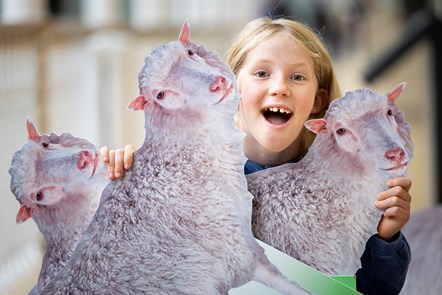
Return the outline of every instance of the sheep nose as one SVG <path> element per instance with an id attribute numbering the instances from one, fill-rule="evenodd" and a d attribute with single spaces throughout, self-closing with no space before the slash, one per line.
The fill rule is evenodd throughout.
<path id="1" fill-rule="evenodd" d="M 385 157 L 390 161 L 396 163 L 401 163 L 403 160 L 405 156 L 405 153 L 403 149 L 399 147 L 394 149 L 389 150 L 385 153 Z"/>
<path id="2" fill-rule="evenodd" d="M 215 93 L 219 92 L 223 92 L 227 90 L 227 82 L 225 77 L 221 76 L 217 76 L 213 82 L 209 85 L 209 91 Z"/>
<path id="3" fill-rule="evenodd" d="M 87 151 L 84 150 L 79 153 L 79 154 L 77 162 L 77 168 L 81 170 L 86 168 L 89 164 L 93 163 L 93 157 L 91 153 Z"/>

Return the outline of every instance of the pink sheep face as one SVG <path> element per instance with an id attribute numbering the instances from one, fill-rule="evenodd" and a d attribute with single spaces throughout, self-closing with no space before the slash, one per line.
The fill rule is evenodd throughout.
<path id="1" fill-rule="evenodd" d="M 21 205 L 17 217 L 17 222 L 23 222 L 30 218 L 45 218 L 51 210 L 58 208 L 62 203 L 81 202 L 81 200 L 74 199 L 83 192 L 96 187 L 95 183 L 102 183 L 105 178 L 104 166 L 94 145 L 83 139 L 64 133 L 60 137 L 54 134 L 48 135 L 40 135 L 33 124 L 27 119 L 27 126 L 29 142 L 23 146 L 21 150 L 15 153 L 9 173 L 11 174 L 11 190 Z M 65 200 L 66 196 L 70 196 L 71 200 Z"/>
<path id="2" fill-rule="evenodd" d="M 215 108 L 227 107 L 226 116 L 235 111 L 237 100 L 234 84 L 234 76 L 230 69 L 220 58 L 216 52 L 206 50 L 204 46 L 199 46 L 190 41 L 190 30 L 188 20 L 183 25 L 178 40 L 165 45 L 158 46 L 145 60 L 145 64 L 139 75 L 140 95 L 128 105 L 131 110 L 149 110 L 156 113 L 175 114 L 183 113 L 181 121 L 177 120 L 181 126 L 197 117 L 199 122 L 205 117 L 209 121 L 215 113 L 211 111 Z M 217 110 L 216 114 L 221 113 Z"/>
<path id="3" fill-rule="evenodd" d="M 395 101 L 405 87 L 405 82 L 395 87 L 386 95 L 375 93 L 368 89 L 364 89 L 348 92 L 340 99 L 333 101 L 327 113 L 323 119 L 308 120 L 304 126 L 316 133 L 319 139 L 328 142 L 330 156 L 346 156 L 352 157 L 355 167 L 362 167 L 367 170 L 380 170 L 394 177 L 405 174 L 412 156 L 412 147 L 409 124 L 403 121 L 403 113 L 398 110 Z"/>

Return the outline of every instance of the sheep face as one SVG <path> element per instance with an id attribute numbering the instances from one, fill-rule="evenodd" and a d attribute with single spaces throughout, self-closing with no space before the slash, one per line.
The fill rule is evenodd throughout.
<path id="1" fill-rule="evenodd" d="M 318 119 L 307 121 L 305 126 L 317 134 L 319 142 L 328 142 L 327 148 L 320 149 L 324 156 L 328 155 L 342 163 L 347 161 L 350 165 L 368 173 L 386 174 L 390 178 L 404 175 L 408 167 L 409 162 L 412 156 L 412 145 L 409 124 L 403 121 L 403 113 L 398 110 L 395 101 L 404 87 L 402 83 L 390 91 L 394 94 L 383 95 L 379 93 L 375 93 L 368 89 L 361 89 L 346 93 L 341 99 L 333 101 L 324 119 Z"/>
<path id="2" fill-rule="evenodd" d="M 101 161 L 95 146 L 85 139 L 77 138 L 65 132 L 60 136 L 53 133 L 49 135 L 40 135 L 35 127 L 28 118 L 27 123 L 28 137 L 29 141 L 22 148 L 14 154 L 9 172 L 11 176 L 11 190 L 21 205 L 17 217 L 17 222 L 23 222 L 32 216 L 37 223 L 47 224 L 53 221 L 51 211 L 61 207 L 60 202 L 71 204 L 64 209 L 71 211 L 75 206 L 71 206 L 76 202 L 83 202 L 77 198 L 82 195 L 89 195 L 88 190 L 94 191 L 98 186 L 102 188 L 106 180 L 104 171 L 105 167 Z"/>
<path id="3" fill-rule="evenodd" d="M 236 109 L 238 99 L 234 85 L 234 75 L 226 64 L 222 61 L 217 53 L 213 51 L 207 51 L 204 46 L 198 46 L 190 41 L 189 24 L 186 20 L 177 41 L 156 47 L 153 51 L 145 60 L 145 64 L 141 70 L 139 76 L 140 95 L 128 105 L 131 110 L 145 110 L 146 122 L 151 122 L 155 126 L 160 127 L 165 125 L 172 126 L 176 129 L 188 128 L 190 124 L 199 124 L 216 120 L 222 113 L 222 119 L 230 118 Z M 222 107 L 227 109 L 224 111 L 214 110 Z"/>

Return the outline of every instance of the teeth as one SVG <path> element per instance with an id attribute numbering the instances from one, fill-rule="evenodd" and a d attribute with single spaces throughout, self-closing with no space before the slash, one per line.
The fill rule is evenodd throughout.
<path id="1" fill-rule="evenodd" d="M 265 111 L 278 112 L 282 113 L 291 114 L 291 112 L 287 110 L 282 108 L 272 107 L 270 108 L 266 108 Z"/>

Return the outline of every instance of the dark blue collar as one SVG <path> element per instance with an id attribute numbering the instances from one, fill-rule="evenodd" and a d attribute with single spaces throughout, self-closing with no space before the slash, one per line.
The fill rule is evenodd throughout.
<path id="1" fill-rule="evenodd" d="M 269 168 L 274 167 L 279 165 L 262 165 L 257 163 L 250 160 L 247 160 L 244 167 L 244 174 L 246 175 L 252 173 Z M 298 162 L 301 158 L 302 157 L 298 156 L 294 158 L 291 160 L 287 162 L 289 163 L 293 163 Z"/>

